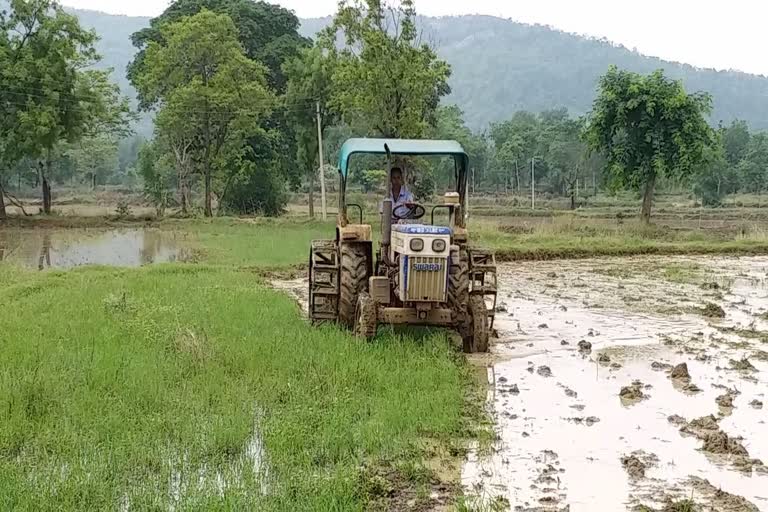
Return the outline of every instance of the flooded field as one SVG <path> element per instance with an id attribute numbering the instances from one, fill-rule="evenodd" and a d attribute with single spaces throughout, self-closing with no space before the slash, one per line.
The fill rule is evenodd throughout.
<path id="1" fill-rule="evenodd" d="M 501 290 L 492 357 L 470 357 L 487 367 L 489 384 L 488 407 L 495 420 L 496 441 L 489 451 L 471 450 L 461 471 L 465 493 L 481 503 L 517 511 L 580 511 L 657 510 L 768 511 L 768 432 L 768 409 L 763 407 L 768 389 L 768 258 L 644 257 L 506 264 L 500 267 Z M 273 283 L 306 306 L 306 280 L 299 279 Z M 683 508 L 689 499 L 705 509 Z"/>
<path id="2" fill-rule="evenodd" d="M 187 235 L 153 229 L 75 229 L 57 230 L 35 229 L 10 229 L 0 231 L 0 260 L 40 270 L 51 268 L 65 269 L 85 265 L 107 265 L 133 267 L 154 263 L 183 261 L 189 258 L 191 252 L 183 245 Z"/>
<path id="3" fill-rule="evenodd" d="M 493 349 L 496 361 L 489 369 L 489 407 L 496 421 L 497 441 L 490 453 L 471 452 L 461 474 L 465 490 L 485 502 L 508 503 L 512 510 L 550 511 L 635 510 L 690 510 L 670 507 L 672 503 L 690 499 L 709 510 L 726 511 L 768 510 L 768 471 L 761 461 L 768 461 L 764 403 L 768 382 L 768 334 L 766 320 L 768 258 L 689 258 L 611 259 L 505 265 L 502 270 L 503 291 L 497 321 L 498 339 Z"/>

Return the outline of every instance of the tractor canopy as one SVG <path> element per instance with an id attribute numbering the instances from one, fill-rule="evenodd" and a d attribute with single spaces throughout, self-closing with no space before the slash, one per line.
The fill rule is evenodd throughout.
<path id="1" fill-rule="evenodd" d="M 385 145 L 389 148 L 390 154 L 401 156 L 452 156 L 456 164 L 457 170 L 466 171 L 468 164 L 468 156 L 462 147 L 458 142 L 450 140 L 391 139 L 379 138 L 351 138 L 346 141 L 341 148 L 339 162 L 339 170 L 343 181 L 346 181 L 349 168 L 349 162 L 351 157 L 356 154 L 386 154 Z"/>

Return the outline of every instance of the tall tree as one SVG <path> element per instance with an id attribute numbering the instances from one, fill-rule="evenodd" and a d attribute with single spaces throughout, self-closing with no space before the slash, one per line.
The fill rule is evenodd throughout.
<path id="1" fill-rule="evenodd" d="M 620 70 L 613 65 L 599 81 L 599 94 L 594 103 L 586 135 L 590 148 L 605 154 L 615 185 L 643 188 L 641 219 L 645 224 L 649 222 L 657 177 L 683 178 L 691 175 L 702 163 L 705 149 L 712 144 L 713 136 L 705 117 L 711 109 L 711 98 L 705 93 L 687 94 L 680 82 L 667 79 L 660 70 L 646 76 Z"/>
<path id="2" fill-rule="evenodd" d="M 723 147 L 725 160 L 731 165 L 734 166 L 738 165 L 745 156 L 747 151 L 751 136 L 746 122 L 741 120 L 735 120 L 729 126 L 720 128 L 721 142 Z"/>
<path id="3" fill-rule="evenodd" d="M 214 173 L 223 171 L 221 150 L 226 146 L 242 145 L 248 135 L 259 129 L 259 123 L 270 111 L 274 104 L 274 98 L 267 88 L 264 67 L 246 57 L 238 38 L 237 29 L 229 15 L 203 10 L 198 14 L 164 26 L 161 30 L 162 42 L 151 42 L 147 49 L 141 75 L 136 78 L 140 92 L 147 102 L 160 108 L 160 135 L 194 144 L 194 156 L 204 180 L 205 196 L 205 216 L 212 216 L 212 190 Z"/>
<path id="4" fill-rule="evenodd" d="M 423 137 L 435 122 L 435 114 L 440 98 L 450 92 L 447 82 L 451 71 L 449 65 L 438 58 L 433 50 L 421 41 L 416 26 L 416 13 L 412 0 L 400 0 L 386 4 L 381 0 L 342 0 L 333 23 L 322 37 L 322 44 L 328 52 L 336 53 L 337 33 L 343 32 L 345 44 L 338 54 L 338 63 L 333 75 L 333 90 L 331 105 L 350 123 L 363 122 L 371 133 L 386 137 L 414 138 Z"/>
<path id="5" fill-rule="evenodd" d="M 294 13 L 277 5 L 262 1 L 244 0 L 176 0 L 159 16 L 150 20 L 150 26 L 132 35 L 132 42 L 139 51 L 128 69 L 129 79 L 136 85 L 139 77 L 145 73 L 144 67 L 147 50 L 151 43 L 164 44 L 164 26 L 197 14 L 204 10 L 226 15 L 230 17 L 237 29 L 236 34 L 248 58 L 263 64 L 267 68 L 266 76 L 269 87 L 278 93 L 284 93 L 287 80 L 282 68 L 283 64 L 298 55 L 300 49 L 310 45 L 310 41 L 298 33 L 300 22 Z M 139 90 L 139 98 L 145 106 L 152 103 L 151 98 L 146 98 Z"/>
<path id="6" fill-rule="evenodd" d="M 335 115 L 329 108 L 334 60 L 332 56 L 326 55 L 319 46 L 302 50 L 300 55 L 286 63 L 283 70 L 288 79 L 287 89 L 285 99 L 287 109 L 295 123 L 295 133 L 297 145 L 297 162 L 304 170 L 308 179 L 309 191 L 309 216 L 314 218 L 314 191 L 315 175 L 325 162 L 319 162 L 317 120 L 318 108 L 320 117 L 320 130 L 323 131 L 335 121 Z"/>
<path id="7" fill-rule="evenodd" d="M 39 159 L 39 172 L 45 213 L 51 212 L 51 190 L 49 178 L 61 142 L 73 143 L 94 133 L 121 129 L 128 124 L 129 112 L 127 100 L 120 97 L 118 87 L 109 81 L 107 71 L 83 70 L 99 59 L 93 47 L 97 35 L 80 27 L 77 18 L 64 12 L 55 0 L 12 0 L 9 13 L 0 17 L 1 59 L 0 76 L 0 171 L 25 156 Z"/>

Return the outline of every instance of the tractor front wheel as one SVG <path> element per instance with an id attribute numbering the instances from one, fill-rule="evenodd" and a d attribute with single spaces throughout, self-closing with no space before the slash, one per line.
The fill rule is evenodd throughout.
<path id="1" fill-rule="evenodd" d="M 355 316 L 354 329 L 354 333 L 356 337 L 367 341 L 373 338 L 376 334 L 378 321 L 377 318 L 377 305 L 367 292 L 361 292 L 358 297 Z"/>
<path id="2" fill-rule="evenodd" d="M 338 317 L 340 324 L 350 329 L 354 328 L 357 303 L 359 294 L 365 290 L 368 273 L 367 251 L 364 245 L 352 243 L 342 243 L 340 251 L 340 262 L 341 266 L 340 279 L 340 291 Z"/>
<path id="3" fill-rule="evenodd" d="M 474 295 L 469 298 L 468 311 L 468 319 L 466 331 L 462 333 L 463 337 L 463 348 L 466 353 L 488 352 L 489 329 L 488 314 L 483 297 L 479 295 Z"/>

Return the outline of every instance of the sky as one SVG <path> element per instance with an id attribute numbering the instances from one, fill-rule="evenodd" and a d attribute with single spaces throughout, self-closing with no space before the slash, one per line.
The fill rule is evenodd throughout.
<path id="1" fill-rule="evenodd" d="M 597 37 L 603 37 L 644 54 L 716 69 L 733 69 L 754 73 L 768 75 L 768 32 L 765 28 L 765 21 L 768 17 L 768 2 L 761 0 L 642 0 L 499 0 L 414 0 L 418 13 L 433 16 L 469 14 L 483 14 L 507 18 L 522 22 L 548 25 L 569 32 Z M 64 5 L 118 14 L 154 16 L 162 12 L 169 2 L 164 0 L 61 0 Z M 294 11 L 301 17 L 316 17 L 334 14 L 338 0 L 271 0 Z"/>

